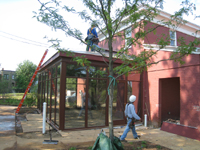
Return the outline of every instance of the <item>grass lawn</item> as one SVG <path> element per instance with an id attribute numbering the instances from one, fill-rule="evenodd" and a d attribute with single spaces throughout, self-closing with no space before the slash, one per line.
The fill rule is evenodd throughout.
<path id="1" fill-rule="evenodd" d="M 3 96 L 4 95 L 0 94 L 0 105 L 7 105 L 18 106 L 24 94 L 25 93 L 8 93 Z M 24 101 L 23 106 L 31 106 L 36 104 L 37 99 L 34 97 L 32 93 L 27 93 L 26 97 Z"/>

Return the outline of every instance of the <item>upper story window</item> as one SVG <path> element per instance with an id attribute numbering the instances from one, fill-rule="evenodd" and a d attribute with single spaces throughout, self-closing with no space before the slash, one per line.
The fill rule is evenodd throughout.
<path id="1" fill-rule="evenodd" d="M 196 48 L 196 52 L 200 52 L 200 48 Z"/>
<path id="2" fill-rule="evenodd" d="M 132 27 L 130 27 L 126 29 L 125 32 L 125 46 L 131 45 L 130 44 L 130 42 L 128 42 L 128 39 L 129 41 L 132 36 Z"/>
<path id="3" fill-rule="evenodd" d="M 15 77 L 16 76 L 12 75 L 12 79 L 15 79 Z"/>
<path id="4" fill-rule="evenodd" d="M 176 46 L 176 32 L 171 30 L 170 31 L 170 45 L 172 46 Z"/>
<path id="5" fill-rule="evenodd" d="M 4 74 L 4 79 L 8 79 L 7 80 L 9 79 L 9 74 Z"/>

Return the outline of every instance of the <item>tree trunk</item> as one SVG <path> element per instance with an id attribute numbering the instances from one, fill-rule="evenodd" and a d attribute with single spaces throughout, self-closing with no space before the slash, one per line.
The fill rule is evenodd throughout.
<path id="1" fill-rule="evenodd" d="M 110 84 L 109 91 L 110 89 L 109 102 L 109 136 L 112 143 L 113 141 L 114 136 L 113 133 L 113 117 L 112 113 L 113 109 L 113 90 L 114 92 L 113 87 L 114 89 L 113 84 L 114 83 Z M 109 37 L 109 44 L 108 42 L 109 48 L 109 75 L 113 76 L 113 60 L 112 56 L 113 52 L 112 43 L 112 37 Z M 111 83 L 112 79 L 113 78 L 109 78 L 109 83 Z"/>

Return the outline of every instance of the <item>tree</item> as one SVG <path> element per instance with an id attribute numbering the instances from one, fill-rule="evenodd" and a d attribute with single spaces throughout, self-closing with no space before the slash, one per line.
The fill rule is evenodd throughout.
<path id="1" fill-rule="evenodd" d="M 9 85 L 9 81 L 7 80 L 0 79 L 0 92 L 2 95 L 3 100 L 5 96 L 5 92 L 6 93 L 10 91 Z"/>
<path id="2" fill-rule="evenodd" d="M 37 67 L 37 66 L 28 60 L 24 60 L 26 61 L 22 61 L 24 62 L 19 64 L 17 69 L 16 70 L 16 79 L 15 77 L 16 85 L 16 90 L 20 92 L 25 92 L 26 89 Z M 34 86 L 34 85 L 37 80 L 37 75 L 33 82 L 32 87 Z"/>
<path id="3" fill-rule="evenodd" d="M 181 63 L 185 63 L 182 60 L 183 57 L 190 54 L 195 50 L 195 46 L 200 45 L 200 40 L 197 38 L 189 43 L 190 44 L 186 43 L 184 38 L 180 38 L 179 41 L 181 44 L 168 59 L 162 59 L 155 62 L 152 58 L 156 56 L 159 51 L 169 44 L 169 36 L 164 35 L 158 39 L 159 49 L 155 51 L 153 50 L 143 51 L 137 55 L 130 54 L 129 50 L 129 46 L 134 45 L 142 46 L 141 39 L 145 38 L 148 33 L 155 32 L 159 25 L 153 27 L 147 31 L 143 30 L 144 26 L 149 22 L 150 22 L 159 14 L 159 10 L 163 8 L 163 4 L 164 0 L 122 0 L 120 4 L 116 5 L 120 7 L 115 9 L 114 4 L 120 1 L 112 0 L 82 0 L 83 4 L 90 10 L 90 14 L 86 11 L 78 12 L 74 9 L 62 4 L 62 3 L 55 0 L 51 0 L 47 3 L 43 3 L 39 0 L 37 0 L 41 3 L 41 7 L 38 13 L 35 12 L 37 20 L 44 23 L 49 26 L 56 31 L 57 30 L 62 30 L 68 36 L 75 38 L 85 44 L 83 34 L 77 29 L 72 29 L 66 20 L 65 21 L 63 16 L 59 14 L 59 10 L 64 10 L 70 13 L 74 13 L 78 15 L 83 19 L 90 22 L 95 22 L 101 34 L 103 34 L 106 38 L 108 45 L 109 52 L 108 63 L 105 61 L 109 68 L 109 79 L 110 83 L 114 82 L 115 78 L 113 76 L 114 74 L 118 74 L 117 78 L 125 73 L 127 76 L 130 71 L 143 71 L 152 65 L 158 63 L 162 61 L 173 60 Z M 188 0 L 182 1 L 182 8 L 176 12 L 172 15 L 170 20 L 164 20 L 159 23 L 175 29 L 180 25 L 187 22 L 183 19 L 183 14 L 193 14 L 193 10 L 195 10 L 195 5 Z M 113 140 L 113 122 L 112 113 L 113 91 L 113 84 L 110 84 L 109 89 L 109 135 L 112 142 Z M 132 24 L 134 28 L 138 28 L 138 32 L 136 33 L 134 37 L 125 37 L 124 33 L 118 33 L 118 29 L 119 29 L 121 25 L 127 25 Z M 127 41 L 125 45 L 120 49 L 113 58 L 113 47 L 112 45 L 116 36 L 118 36 Z M 57 50 L 65 52 L 69 55 L 70 51 L 60 46 L 60 41 L 56 39 L 49 40 Z M 75 58 L 79 65 L 89 65 L 88 60 L 81 58 Z M 123 62 L 123 64 L 117 67 L 113 68 L 113 62 L 117 59 L 121 59 Z M 105 50 L 101 48 L 96 48 L 96 51 L 100 53 L 105 58 L 104 52 Z"/>

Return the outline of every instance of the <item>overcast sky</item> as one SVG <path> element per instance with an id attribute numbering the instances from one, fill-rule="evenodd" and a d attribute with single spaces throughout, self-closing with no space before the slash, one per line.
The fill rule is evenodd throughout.
<path id="1" fill-rule="evenodd" d="M 50 27 L 46 26 L 46 25 L 39 22 L 34 18 L 32 18 L 34 14 L 33 15 L 32 11 L 36 11 L 40 8 L 40 3 L 36 0 L 0 0 L 0 65 L 1 63 L 0 69 L 4 68 L 6 70 L 11 70 L 15 71 L 19 63 L 21 63 L 25 60 L 29 60 L 35 64 L 38 65 L 46 49 L 50 49 L 48 53 L 44 61 L 44 62 L 57 52 L 56 51 L 48 48 L 49 44 L 48 44 L 46 39 L 42 37 L 47 36 L 51 38 L 59 37 L 63 42 L 63 46 L 72 50 L 85 51 L 85 46 L 75 39 L 67 37 L 61 32 L 52 32 Z M 72 27 L 77 28 L 83 32 L 86 36 L 87 29 L 89 28 L 89 22 L 85 22 L 79 18 L 74 15 L 65 14 L 71 26 Z M 168 3 L 164 3 L 164 11 L 171 13 L 178 9 L 181 0 L 166 0 Z M 70 2 L 67 4 L 81 10 L 84 8 L 80 0 L 65 0 L 65 2 Z M 185 19 L 196 24 L 200 26 L 200 19 L 194 20 L 194 17 L 185 17 Z M 200 0 L 192 0 L 197 6 L 197 11 L 196 13 L 200 14 Z"/>

